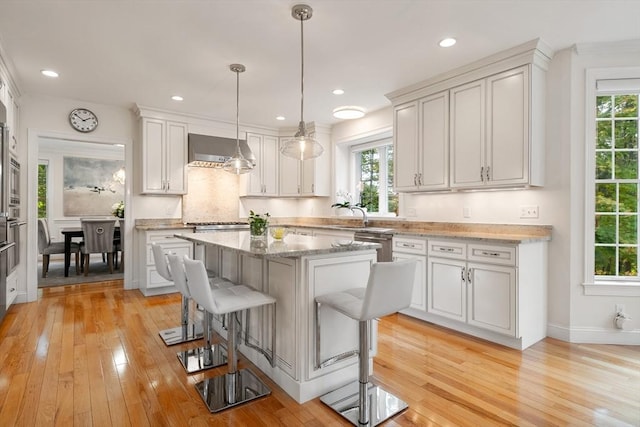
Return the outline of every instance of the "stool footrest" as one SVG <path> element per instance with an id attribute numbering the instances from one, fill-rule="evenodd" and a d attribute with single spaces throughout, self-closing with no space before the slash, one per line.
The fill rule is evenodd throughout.
<path id="1" fill-rule="evenodd" d="M 270 395 L 271 391 L 264 382 L 248 369 L 242 369 L 233 374 L 225 374 L 210 378 L 196 384 L 196 388 L 198 392 L 207 406 L 210 412 L 214 413 L 246 403 L 255 399 Z"/>
<path id="2" fill-rule="evenodd" d="M 227 349 L 220 344 L 214 344 L 209 347 L 201 347 L 184 351 L 178 352 L 177 357 L 188 374 L 190 374 L 217 367 L 227 364 Z"/>
<path id="3" fill-rule="evenodd" d="M 163 330 L 159 332 L 160 338 L 164 341 L 165 345 L 170 346 L 196 340 L 203 338 L 203 329 L 201 324 L 193 324 L 191 323 L 184 326 L 179 326 Z"/>
<path id="4" fill-rule="evenodd" d="M 369 382 L 367 386 L 367 397 L 370 401 L 368 406 L 370 410 L 369 421 L 369 426 L 375 426 L 408 408 L 407 403 L 381 388 L 379 386 Z M 341 415 L 354 425 L 361 426 L 358 422 L 359 394 L 359 382 L 355 381 L 322 396 L 320 400 L 325 404 Z"/>

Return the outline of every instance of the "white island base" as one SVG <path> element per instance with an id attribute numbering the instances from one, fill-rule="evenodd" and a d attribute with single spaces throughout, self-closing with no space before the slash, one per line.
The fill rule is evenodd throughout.
<path id="1" fill-rule="evenodd" d="M 332 238 L 303 236 L 288 236 L 285 242 L 269 242 L 251 245 L 248 232 L 221 232 L 186 235 L 182 237 L 194 242 L 194 258 L 205 260 L 208 269 L 236 283 L 245 285 L 276 297 L 276 366 L 272 367 L 264 356 L 251 346 L 260 347 L 270 352 L 272 327 L 269 308 L 252 309 L 242 323 L 248 326 L 248 335 L 243 328 L 240 352 L 300 404 L 358 379 L 358 360 L 356 355 L 321 368 L 316 365 L 338 355 L 356 350 L 358 345 L 358 323 L 351 319 L 327 307 L 321 307 L 318 315 L 320 327 L 319 347 L 317 343 L 315 304 L 315 296 L 356 287 L 366 287 L 371 264 L 376 262 L 376 244 L 360 244 L 345 247 L 335 245 Z M 371 323 L 371 356 L 375 356 L 377 328 L 376 322 Z M 216 331 L 226 338 L 226 332 L 219 318 L 214 324 Z M 316 352 L 318 348 L 321 362 L 317 361 Z M 250 345 L 243 344 L 246 337 Z"/>

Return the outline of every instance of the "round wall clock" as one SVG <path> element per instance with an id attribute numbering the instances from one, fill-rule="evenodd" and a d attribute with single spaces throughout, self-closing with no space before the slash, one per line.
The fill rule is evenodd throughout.
<path id="1" fill-rule="evenodd" d="M 91 132 L 97 128 L 98 124 L 98 119 L 96 115 L 91 111 L 85 108 L 76 108 L 70 112 L 69 117 L 69 121 L 71 125 L 75 130 L 86 133 Z"/>

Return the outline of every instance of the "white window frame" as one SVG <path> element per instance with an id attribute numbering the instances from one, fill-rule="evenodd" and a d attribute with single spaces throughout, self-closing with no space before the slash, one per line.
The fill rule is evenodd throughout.
<path id="1" fill-rule="evenodd" d="M 584 227 L 585 231 L 584 278 L 583 284 L 585 295 L 618 296 L 640 296 L 640 277 L 629 278 L 619 277 L 606 280 L 596 279 L 594 272 L 595 258 L 594 254 L 595 242 L 595 148 L 596 126 L 596 96 L 628 93 L 640 89 L 629 85 L 634 85 L 640 80 L 640 67 L 589 69 L 586 72 L 585 105 L 585 218 Z M 598 81 L 601 81 L 601 87 L 598 91 Z M 607 86 L 603 91 L 602 86 Z"/>
<path id="2" fill-rule="evenodd" d="M 360 200 L 360 189 L 358 184 L 360 181 L 359 177 L 361 170 L 360 157 L 357 153 L 367 150 L 387 146 L 393 147 L 393 142 L 392 138 L 385 138 L 365 143 L 351 145 L 350 150 L 351 162 L 352 166 L 351 185 L 354 189 L 353 193 L 355 198 L 354 203 Z M 381 180 L 379 190 L 380 197 L 379 202 L 379 206 L 385 207 L 385 212 L 368 212 L 371 216 L 388 217 L 396 217 L 395 212 L 387 212 L 388 206 L 388 180 Z M 381 161 L 379 174 L 388 178 L 388 163 Z"/>

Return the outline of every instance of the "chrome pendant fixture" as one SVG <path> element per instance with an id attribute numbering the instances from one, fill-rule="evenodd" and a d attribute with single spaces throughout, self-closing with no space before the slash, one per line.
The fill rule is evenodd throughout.
<path id="1" fill-rule="evenodd" d="M 254 164 L 243 156 L 240 149 L 239 130 L 239 74 L 246 70 L 245 66 L 241 64 L 230 64 L 230 70 L 236 73 L 236 151 L 235 155 L 223 164 L 223 169 L 229 173 L 233 173 L 238 175 L 250 172 L 254 168 Z"/>
<path id="2" fill-rule="evenodd" d="M 293 139 L 286 141 L 281 149 L 281 153 L 286 156 L 299 160 L 306 160 L 320 156 L 324 150 L 321 144 L 316 141 L 309 133 L 306 128 L 303 115 L 304 109 L 304 43 L 303 22 L 311 18 L 313 11 L 311 7 L 303 4 L 293 6 L 291 14 L 293 18 L 300 21 L 301 35 L 301 115 L 298 130 Z"/>

